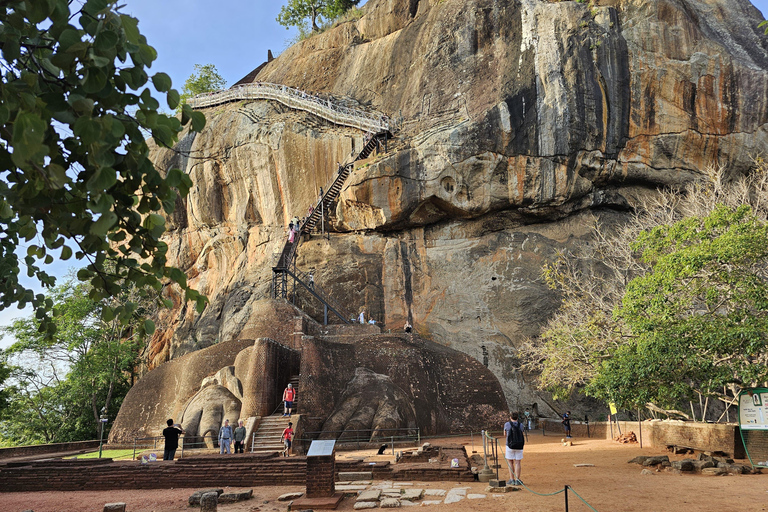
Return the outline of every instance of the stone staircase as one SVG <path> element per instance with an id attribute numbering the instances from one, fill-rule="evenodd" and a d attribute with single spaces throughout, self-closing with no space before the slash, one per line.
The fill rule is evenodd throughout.
<path id="1" fill-rule="evenodd" d="M 253 453 L 280 452 L 285 449 L 282 440 L 282 433 L 287 426 L 289 422 L 293 422 L 294 431 L 301 416 L 297 412 L 298 404 L 300 397 L 298 390 L 299 375 L 291 376 L 290 382 L 293 388 L 297 390 L 291 417 L 283 416 L 283 407 L 282 403 L 275 413 L 269 416 L 263 418 L 251 441 L 251 450 Z"/>

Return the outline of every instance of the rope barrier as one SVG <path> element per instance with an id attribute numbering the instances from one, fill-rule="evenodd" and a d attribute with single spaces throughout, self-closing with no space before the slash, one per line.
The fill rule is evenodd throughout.
<path id="1" fill-rule="evenodd" d="M 598 511 L 593 507 L 573 489 L 574 488 L 569 487 L 570 491 L 575 495 L 590 509 L 594 512 Z"/>

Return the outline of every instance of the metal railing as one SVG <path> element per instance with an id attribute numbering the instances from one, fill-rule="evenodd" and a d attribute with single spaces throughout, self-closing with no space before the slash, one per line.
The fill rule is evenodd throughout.
<path id="1" fill-rule="evenodd" d="M 293 109 L 305 111 L 337 124 L 351 127 L 375 133 L 394 130 L 393 122 L 385 115 L 344 106 L 329 99 L 324 99 L 284 85 L 261 82 L 256 82 L 251 84 L 243 84 L 224 90 L 201 94 L 189 99 L 188 103 L 192 108 L 197 109 L 213 106 L 233 101 L 253 99 L 275 100 Z"/>
<path id="2" fill-rule="evenodd" d="M 356 449 L 378 447 L 384 444 L 389 446 L 395 455 L 395 444 L 419 446 L 421 439 L 420 428 L 410 428 L 368 429 L 352 429 L 341 431 L 326 431 L 304 432 L 302 438 L 296 438 L 294 443 L 300 443 L 304 452 L 308 450 L 312 441 L 322 437 L 330 436 L 336 440 L 336 447 L 342 449 Z"/>
<path id="3" fill-rule="evenodd" d="M 218 435 L 208 434 L 201 436 L 187 436 L 183 434 L 179 436 L 179 446 L 177 450 L 179 454 L 179 458 L 183 458 L 185 449 L 200 449 L 202 448 L 215 450 L 219 448 Z M 137 452 L 152 450 L 157 450 L 161 452 L 160 459 L 164 450 L 164 436 L 154 436 L 152 437 L 134 438 L 132 459 L 135 460 Z M 232 452 L 234 452 L 234 440 L 232 440 L 230 447 Z M 213 445 L 211 449 L 206 442 L 208 438 Z M 244 444 L 248 440 L 243 440 Z"/>

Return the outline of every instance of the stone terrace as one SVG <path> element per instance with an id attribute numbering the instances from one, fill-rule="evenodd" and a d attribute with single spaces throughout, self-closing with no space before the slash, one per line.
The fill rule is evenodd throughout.
<path id="1" fill-rule="evenodd" d="M 242 487 L 276 485 L 304 485 L 306 481 L 306 457 L 301 456 L 286 458 L 280 457 L 275 453 L 262 454 L 247 454 L 235 456 L 198 456 L 181 459 L 172 462 L 160 461 L 141 464 L 137 461 L 113 461 L 109 459 L 52 459 L 29 462 L 11 462 L 0 465 L 0 492 L 97 490 L 126 489 L 162 489 L 199 486 L 201 481 L 210 486 L 229 486 Z M 337 481 L 339 472 L 371 471 L 375 479 L 435 481 L 473 481 L 465 450 L 461 449 L 451 450 L 449 456 L 459 458 L 459 468 L 450 468 L 447 462 L 436 463 L 422 462 L 411 464 L 391 464 L 387 461 L 368 463 L 361 460 L 336 462 Z"/>

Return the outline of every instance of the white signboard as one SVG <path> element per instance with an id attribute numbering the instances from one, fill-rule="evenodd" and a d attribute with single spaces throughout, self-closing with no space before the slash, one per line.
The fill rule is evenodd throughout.
<path id="1" fill-rule="evenodd" d="M 768 430 L 768 390 L 764 389 L 756 389 L 751 395 L 748 393 L 742 393 L 739 398 L 739 405 L 740 427 L 744 430 Z"/>

